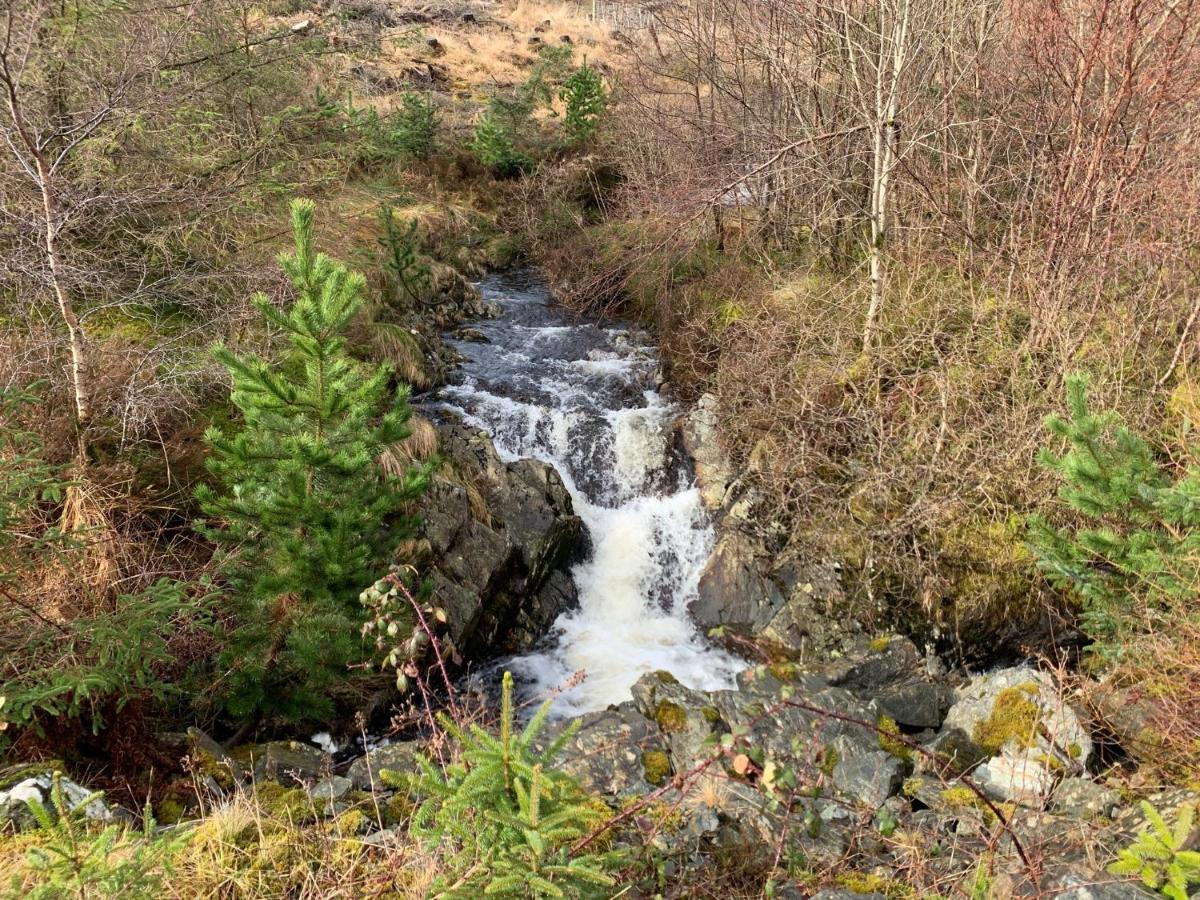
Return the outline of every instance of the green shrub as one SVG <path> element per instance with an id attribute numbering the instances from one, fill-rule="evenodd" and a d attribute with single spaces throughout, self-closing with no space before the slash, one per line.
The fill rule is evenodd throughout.
<path id="1" fill-rule="evenodd" d="M 512 675 L 504 673 L 499 736 L 473 725 L 464 730 L 443 715 L 442 724 L 462 744 L 462 758 L 443 772 L 426 758 L 418 758 L 422 774 L 406 778 L 384 771 L 382 780 L 393 786 L 406 787 L 425 799 L 414 815 L 410 830 L 439 858 L 441 873 L 430 893 L 445 898 L 476 898 L 481 892 L 489 896 L 524 898 L 610 896 L 604 889 L 615 882 L 609 873 L 620 861 L 615 852 L 589 849 L 574 853 L 571 846 L 600 825 L 608 815 L 602 803 L 589 797 L 572 777 L 552 767 L 552 762 L 578 728 L 576 721 L 540 752 L 534 746 L 548 715 L 550 701 L 545 702 L 520 733 L 514 731 Z"/>
<path id="2" fill-rule="evenodd" d="M 15 874 L 8 897 L 32 900 L 54 900 L 119 897 L 131 900 L 155 900 L 165 895 L 165 880 L 171 871 L 172 858 L 188 841 L 189 833 L 181 829 L 167 835 L 158 834 L 150 809 L 146 808 L 144 829 L 140 835 L 114 823 L 97 832 L 85 816 L 88 806 L 102 798 L 102 793 L 93 793 L 72 807 L 65 799 L 59 773 L 55 773 L 51 789 L 51 805 L 49 810 L 36 800 L 27 801 L 31 812 L 44 834 L 41 840 L 28 851 L 27 866 L 36 883 Z"/>
<path id="3" fill-rule="evenodd" d="M 1044 449 L 1040 461 L 1062 478 L 1060 497 L 1081 516 L 1087 527 L 1053 529 L 1042 516 L 1031 519 L 1031 542 L 1042 571 L 1054 585 L 1076 595 L 1082 600 L 1084 628 L 1103 652 L 1118 653 L 1123 638 L 1188 610 L 1200 581 L 1200 471 L 1193 468 L 1178 477 L 1159 461 L 1146 441 L 1119 422 L 1113 414 L 1095 414 L 1088 408 L 1088 382 L 1081 375 L 1068 379 L 1069 418 L 1049 417 L 1048 428 L 1070 444 L 1066 453 L 1060 456 Z"/>
<path id="4" fill-rule="evenodd" d="M 292 351 L 282 360 L 267 360 L 219 346 L 213 351 L 233 377 L 232 403 L 242 412 L 243 423 L 227 432 L 211 427 L 204 437 L 212 452 L 207 464 L 217 485 L 198 488 L 199 503 L 208 520 L 200 529 L 226 549 L 220 567 L 235 591 L 236 625 L 224 662 L 229 670 L 228 710 L 239 716 L 269 712 L 291 719 L 311 719 L 329 711 L 328 691 L 359 658 L 363 611 L 357 599 L 360 591 L 379 577 L 399 543 L 411 535 L 414 523 L 403 511 L 427 484 L 429 467 L 412 467 L 394 475 L 376 464 L 384 450 L 409 436 L 407 388 L 393 389 L 388 366 L 364 367 L 346 354 L 345 330 L 362 305 L 363 277 L 313 249 L 313 203 L 297 200 L 291 208 L 296 252 L 279 257 L 297 295 L 288 311 L 277 311 L 263 295 L 254 301 L 268 322 L 287 335 Z"/>
<path id="5" fill-rule="evenodd" d="M 421 304 L 428 296 L 431 286 L 431 269 L 420 252 L 419 238 L 417 234 L 418 222 L 415 218 L 404 224 L 398 224 L 391 207 L 382 205 L 379 214 L 382 231 L 378 241 L 383 257 L 383 268 L 393 282 L 412 304 Z"/>

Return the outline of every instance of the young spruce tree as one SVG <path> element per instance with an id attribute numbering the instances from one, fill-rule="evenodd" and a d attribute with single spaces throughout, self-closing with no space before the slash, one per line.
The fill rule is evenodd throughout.
<path id="1" fill-rule="evenodd" d="M 212 427 L 205 436 L 212 453 L 207 464 L 216 486 L 201 486 L 197 496 L 207 520 L 201 530 L 226 548 L 222 567 L 237 600 L 237 622 L 225 660 L 229 678 L 228 711 L 253 720 L 267 713 L 290 719 L 314 718 L 329 711 L 329 689 L 347 677 L 349 665 L 359 660 L 362 611 L 356 597 L 384 571 L 397 545 L 411 534 L 414 523 L 403 511 L 427 484 L 428 468 L 414 468 L 399 476 L 385 474 L 375 462 L 383 449 L 408 436 L 407 388 L 394 389 L 387 366 L 368 367 L 352 359 L 345 350 L 345 330 L 363 302 L 364 278 L 313 248 L 313 203 L 299 199 L 291 205 L 295 251 L 278 259 L 294 286 L 296 300 L 287 311 L 276 310 L 261 294 L 254 301 L 269 323 L 287 333 L 291 352 L 281 360 L 266 360 L 218 346 L 213 353 L 228 369 L 233 381 L 232 400 L 243 422 L 227 431 Z"/>

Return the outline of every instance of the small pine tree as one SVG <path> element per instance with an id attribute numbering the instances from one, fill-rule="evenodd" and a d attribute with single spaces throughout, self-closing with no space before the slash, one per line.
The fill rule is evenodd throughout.
<path id="1" fill-rule="evenodd" d="M 388 367 L 365 368 L 346 353 L 344 331 L 362 305 L 363 277 L 313 249 L 313 203 L 299 199 L 291 205 L 295 251 L 278 259 L 295 288 L 296 300 L 286 312 L 277 311 L 261 294 L 254 301 L 268 322 L 285 332 L 292 348 L 285 360 L 270 361 L 217 346 L 213 353 L 229 370 L 233 383 L 232 399 L 244 421 L 229 432 L 211 427 L 205 437 L 212 454 L 207 463 L 217 487 L 201 486 L 196 494 L 207 520 L 200 529 L 226 548 L 222 568 L 236 594 L 238 623 L 226 655 L 231 679 L 228 709 L 236 715 L 276 714 L 292 719 L 312 718 L 329 711 L 328 690 L 360 656 L 359 635 L 363 616 L 357 594 L 380 575 L 398 544 L 412 533 L 414 522 L 403 511 L 427 484 L 429 466 L 394 475 L 383 472 L 376 462 L 382 450 L 408 436 L 407 388 L 393 389 Z"/>
<path id="2" fill-rule="evenodd" d="M 412 91 L 407 91 L 401 95 L 399 106 L 392 116 L 391 141 L 399 152 L 412 159 L 427 160 L 433 152 L 440 118 L 431 97 L 424 97 Z"/>
<path id="3" fill-rule="evenodd" d="M 391 207 L 381 204 L 379 216 L 383 232 L 377 241 L 383 253 L 383 268 L 413 304 L 420 304 L 429 296 L 431 283 L 431 269 L 420 253 L 418 233 L 418 222 L 415 218 L 404 224 L 398 224 Z"/>
<path id="4" fill-rule="evenodd" d="M 533 170 L 533 160 L 518 150 L 509 134 L 490 110 L 482 116 L 474 129 L 469 145 L 472 152 L 481 164 L 489 168 L 496 177 L 501 179 L 514 178 Z"/>
<path id="5" fill-rule="evenodd" d="M 534 747 L 547 719 L 551 702 L 544 703 L 521 732 L 514 728 L 512 676 L 504 673 L 499 736 L 494 736 L 475 724 L 464 730 L 443 715 L 440 722 L 462 746 L 461 759 L 443 772 L 426 758 L 417 757 L 422 773 L 414 777 L 384 771 L 381 776 L 386 785 L 408 788 L 425 800 L 414 815 L 410 831 L 439 856 L 445 874 L 432 887 L 433 896 L 468 899 L 483 895 L 514 898 L 545 898 L 610 896 L 602 889 L 615 883 L 608 873 L 620 863 L 618 852 L 585 849 L 573 854 L 571 846 L 597 828 L 608 817 L 603 805 L 589 797 L 572 777 L 552 767 L 553 760 L 579 728 L 576 720 L 541 752 Z"/>
<path id="6" fill-rule="evenodd" d="M 1136 836 L 1132 844 L 1119 852 L 1117 861 L 1108 868 L 1113 875 L 1135 876 L 1145 885 L 1171 900 L 1188 900 L 1190 887 L 1200 883 L 1200 852 L 1186 849 L 1193 836 L 1192 827 L 1196 810 L 1192 804 L 1185 804 L 1177 812 L 1177 820 L 1172 828 L 1160 813 L 1148 802 L 1142 801 L 1141 806 L 1149 825 Z"/>
<path id="7" fill-rule="evenodd" d="M 1062 457 L 1043 449 L 1039 460 L 1063 479 L 1059 496 L 1087 521 L 1090 527 L 1054 529 L 1041 515 L 1031 518 L 1031 543 L 1043 572 L 1054 585 L 1077 594 L 1083 602 L 1084 627 L 1104 651 L 1116 647 L 1121 636 L 1146 623 L 1145 613 L 1169 613 L 1194 599 L 1200 580 L 1200 471 L 1194 469 L 1174 482 L 1146 441 L 1123 425 L 1110 413 L 1093 414 L 1088 405 L 1088 382 L 1081 375 L 1068 379 L 1069 418 L 1052 416 L 1046 421 L 1050 430 L 1070 443 Z"/>
<path id="8" fill-rule="evenodd" d="M 577 145 L 586 142 L 595 134 L 606 106 L 607 96 L 602 79 L 596 71 L 588 66 L 585 58 L 582 66 L 568 78 L 561 89 L 560 96 L 566 107 L 564 126 L 570 142 Z"/>

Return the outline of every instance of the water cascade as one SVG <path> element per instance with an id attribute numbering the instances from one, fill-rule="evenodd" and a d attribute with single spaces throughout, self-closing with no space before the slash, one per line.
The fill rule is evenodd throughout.
<path id="1" fill-rule="evenodd" d="M 644 336 L 628 326 L 587 321 L 553 305 L 548 290 L 527 272 L 492 277 L 479 285 L 486 299 L 502 306 L 502 317 L 475 325 L 485 339 L 453 341 L 464 360 L 458 382 L 441 390 L 442 403 L 491 435 L 499 453 L 507 460 L 533 456 L 557 468 L 591 537 L 590 557 L 572 570 L 581 600 L 578 607 L 559 618 L 545 650 L 504 662 L 536 692 L 546 692 L 565 683 L 573 672 L 583 669 L 587 678 L 556 701 L 556 712 L 573 715 L 629 699 L 629 688 L 642 673 L 665 668 L 691 688 L 714 689 L 731 686 L 740 661 L 707 643 L 686 613 L 713 545 L 713 529 L 701 505 L 686 459 L 673 446 L 671 424 L 680 411 L 661 395 L 657 352 Z"/>

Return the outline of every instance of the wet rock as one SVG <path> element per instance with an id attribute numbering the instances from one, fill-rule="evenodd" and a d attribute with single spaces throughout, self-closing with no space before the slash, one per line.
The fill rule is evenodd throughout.
<path id="1" fill-rule="evenodd" d="M 417 502 L 422 537 L 428 541 L 433 563 L 426 575 L 432 581 L 434 601 L 447 612 L 447 638 L 463 654 L 518 652 L 529 649 L 543 636 L 558 616 L 578 601 L 574 585 L 565 572 L 577 555 L 583 538 L 582 521 L 574 514 L 571 498 L 558 473 L 550 466 L 532 459 L 503 463 L 487 435 L 452 418 L 439 425 L 439 445 L 448 465 L 433 478 L 429 491 Z"/>
<path id="2" fill-rule="evenodd" d="M 750 634 L 756 634 L 767 626 L 783 604 L 784 598 L 778 587 L 761 572 L 762 550 L 751 538 L 733 531 L 721 537 L 700 577 L 697 596 L 689 605 L 689 612 L 700 627 L 706 629 L 722 626 Z"/>
<path id="3" fill-rule="evenodd" d="M 416 771 L 415 757 L 419 750 L 419 744 L 415 741 L 394 743 L 372 750 L 352 763 L 345 774 L 353 788 L 361 790 L 379 790 L 385 788 L 379 774 L 383 769 L 402 773 Z"/>
<path id="4" fill-rule="evenodd" d="M 490 343 L 490 339 L 479 329 L 467 327 L 456 329 L 455 337 L 461 340 L 473 343 Z"/>

